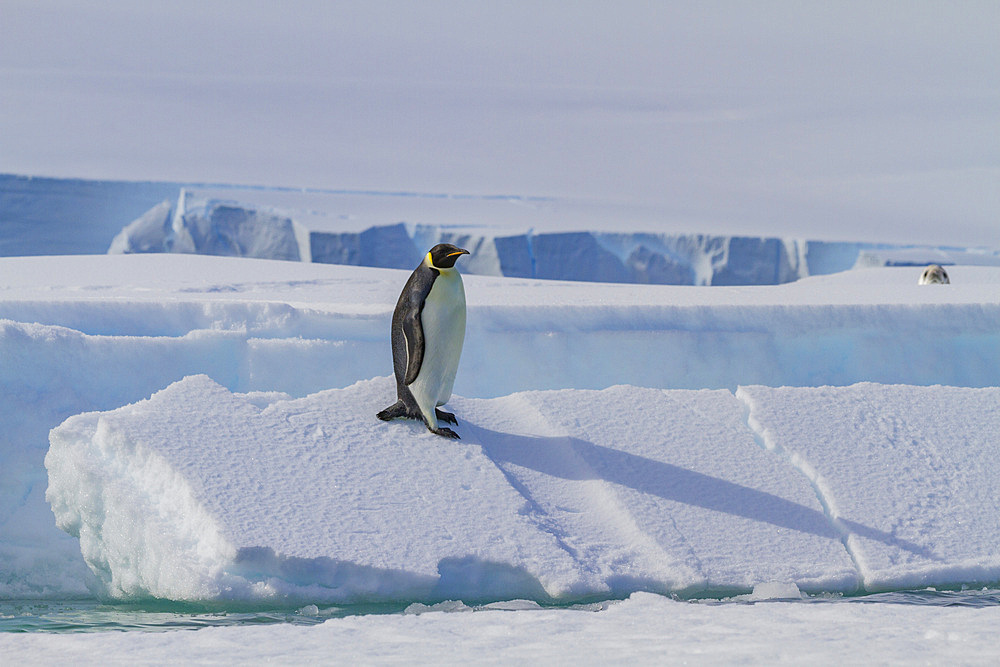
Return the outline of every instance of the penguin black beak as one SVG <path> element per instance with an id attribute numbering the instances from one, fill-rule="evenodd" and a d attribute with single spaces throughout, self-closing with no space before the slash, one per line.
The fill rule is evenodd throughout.
<path id="1" fill-rule="evenodd" d="M 463 249 L 459 249 L 459 251 L 453 252 L 448 254 L 447 257 L 448 257 L 465 254 L 469 254 L 471 253 L 467 250 Z"/>

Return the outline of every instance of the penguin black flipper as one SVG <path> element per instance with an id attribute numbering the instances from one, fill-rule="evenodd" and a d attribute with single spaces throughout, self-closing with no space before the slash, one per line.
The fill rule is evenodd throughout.
<path id="1" fill-rule="evenodd" d="M 405 385 L 411 384 L 417 377 L 423 362 L 425 344 L 421 319 L 422 307 L 414 310 L 411 315 L 404 317 L 401 324 L 406 346 L 406 367 L 403 379 Z"/>
<path id="2" fill-rule="evenodd" d="M 398 386 L 400 391 L 416 379 L 423 364 L 425 345 L 425 339 L 422 322 L 422 315 L 425 301 L 433 286 L 435 280 L 439 273 L 436 269 L 430 267 L 424 268 L 420 266 L 411 275 L 401 293 L 393 315 L 392 328 L 403 335 L 392 337 L 394 368 Z"/>

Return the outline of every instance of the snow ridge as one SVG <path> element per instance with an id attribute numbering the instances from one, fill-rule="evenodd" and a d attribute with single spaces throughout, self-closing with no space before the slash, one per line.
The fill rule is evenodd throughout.
<path id="1" fill-rule="evenodd" d="M 129 439 L 122 431 L 111 428 L 107 421 L 95 413 L 78 416 L 53 438 L 53 445 L 46 457 L 46 465 L 53 469 L 73 468 L 78 474 L 51 476 L 45 496 L 52 504 L 58 527 L 80 540 L 80 548 L 84 558 L 103 584 L 103 593 L 114 598 L 133 598 L 148 590 L 169 590 L 174 599 L 208 599 L 223 594 L 217 563 L 232 560 L 237 553 L 222 536 L 215 519 L 198 500 L 182 472 L 173 468 L 157 453 Z M 95 446 L 88 449 L 71 446 L 82 430 L 92 433 Z M 133 515 L 108 510 L 122 503 L 133 505 Z M 143 516 L 143 522 L 131 521 L 134 515 Z M 115 480 L 106 484 L 106 474 Z"/>

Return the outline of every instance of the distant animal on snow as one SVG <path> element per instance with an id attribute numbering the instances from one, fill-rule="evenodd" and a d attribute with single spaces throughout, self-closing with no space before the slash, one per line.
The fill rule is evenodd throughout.
<path id="1" fill-rule="evenodd" d="M 450 244 L 438 244 L 431 249 L 410 276 L 400 295 L 393 314 L 391 326 L 391 346 L 398 401 L 377 414 L 378 418 L 385 421 L 397 418 L 421 419 L 432 433 L 458 439 L 458 434 L 449 428 L 440 426 L 439 422 L 458 424 L 454 414 L 437 409 L 448 401 L 451 395 L 464 339 L 466 323 L 466 303 L 463 283 L 455 264 L 459 257 L 469 251 Z"/>
<path id="2" fill-rule="evenodd" d="M 947 273 L 944 268 L 936 264 L 931 264 L 923 271 L 918 284 L 951 284 Z"/>

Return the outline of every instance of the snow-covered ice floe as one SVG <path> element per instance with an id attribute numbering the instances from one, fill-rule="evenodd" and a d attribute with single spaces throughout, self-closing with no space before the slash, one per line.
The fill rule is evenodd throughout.
<path id="1" fill-rule="evenodd" d="M 717 390 L 667 390 L 632 387 L 519 393 L 492 399 L 453 399 L 462 441 L 436 437 L 414 422 L 379 423 L 372 412 L 393 395 L 391 378 L 378 378 L 296 399 L 274 394 L 234 394 L 205 376 L 191 376 L 132 406 L 72 417 L 50 434 L 48 497 L 60 528 L 77 537 L 102 594 L 115 598 L 157 597 L 179 600 L 300 598 L 333 602 L 531 599 L 542 602 L 625 595 L 640 590 L 687 595 L 747 591 L 778 581 L 805 591 L 853 591 L 1000 580 L 1000 560 L 995 549 L 1000 502 L 992 490 L 1000 468 L 995 452 L 1000 425 L 1000 390 L 860 384 L 848 387 Z"/>
<path id="2" fill-rule="evenodd" d="M 46 496 L 49 431 L 76 414 L 116 409 L 147 398 L 187 376 L 204 374 L 231 393 L 273 397 L 283 393 L 298 401 L 390 372 L 388 333 L 392 307 L 407 273 L 395 270 L 205 256 L 161 254 L 3 258 L 0 262 L 0 513 L 0 598 L 90 596 L 85 580 L 93 576 L 81 556 L 80 541 L 57 528 Z M 721 390 L 725 396 L 742 386 L 843 386 L 859 383 L 993 387 L 1000 385 L 1000 273 L 992 267 L 949 267 L 952 286 L 918 286 L 915 268 L 872 269 L 811 278 L 782 286 L 714 288 L 600 284 L 466 276 L 470 323 L 454 391 L 466 399 L 496 399 L 499 406 L 530 389 L 584 392 L 622 384 L 664 390 Z M 607 419 L 619 423 L 653 422 L 642 427 L 654 432 L 665 424 L 659 411 L 636 412 L 619 403 L 621 412 Z M 716 585 L 718 571 L 706 568 L 701 580 L 664 577 L 652 583 L 684 590 Z M 599 584 L 602 574 L 580 575 L 579 589 L 630 591 L 627 576 Z M 494 427 L 484 409 L 482 418 L 459 412 L 463 425 L 519 434 L 514 427 Z M 892 525 L 852 517 L 848 518 L 888 533 Z M 364 414 L 382 409 L 390 397 L 380 397 Z M 750 575 L 736 592 L 750 592 L 756 577 Z M 950 390 L 940 388 L 926 400 L 946 399 Z M 598 445 L 587 431 L 571 436 Z M 676 451 L 665 461 L 686 467 Z M 424 569 L 435 578 L 440 557 Z M 463 444 L 474 444 L 472 432 L 463 430 Z"/>

